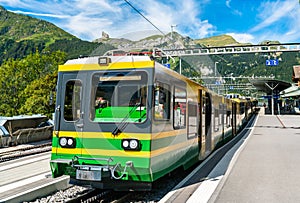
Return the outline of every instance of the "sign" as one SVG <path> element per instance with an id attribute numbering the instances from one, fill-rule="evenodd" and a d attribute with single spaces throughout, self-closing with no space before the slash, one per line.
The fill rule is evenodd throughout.
<path id="1" fill-rule="evenodd" d="M 221 81 L 217 80 L 218 81 L 215 81 L 216 86 L 217 85 L 221 85 L 222 84 Z"/>
<path id="2" fill-rule="evenodd" d="M 170 68 L 170 64 L 168 63 L 164 64 L 165 67 Z"/>
<path id="3" fill-rule="evenodd" d="M 297 65 L 293 66 L 294 75 L 296 79 L 300 79 L 300 65 Z"/>
<path id="4" fill-rule="evenodd" d="M 276 59 L 274 60 L 266 60 L 266 66 L 275 66 L 279 65 L 279 61 Z"/>

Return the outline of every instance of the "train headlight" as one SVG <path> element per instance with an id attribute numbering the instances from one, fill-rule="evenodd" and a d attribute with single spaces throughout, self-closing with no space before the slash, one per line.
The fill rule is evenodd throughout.
<path id="1" fill-rule="evenodd" d="M 72 140 L 74 139 L 69 138 L 67 144 L 70 146 L 72 146 L 74 141 Z"/>
<path id="2" fill-rule="evenodd" d="M 60 137 L 59 139 L 59 143 L 62 148 L 75 148 L 76 146 L 76 140 L 74 138 L 70 137 Z"/>
<path id="3" fill-rule="evenodd" d="M 139 140 L 135 139 L 123 139 L 122 142 L 122 148 L 125 150 L 130 150 L 137 151 L 141 150 L 141 144 Z"/>
<path id="4" fill-rule="evenodd" d="M 131 149 L 136 149 L 138 146 L 138 141 L 136 140 L 131 140 L 130 143 L 130 145 L 129 145 Z"/>
<path id="5" fill-rule="evenodd" d="M 60 138 L 59 142 L 61 146 L 61 147 L 65 147 L 67 143 L 67 139 L 65 137 L 61 137 L 63 138 Z"/>
<path id="6" fill-rule="evenodd" d="M 128 148 L 129 147 L 129 143 L 128 140 L 123 140 L 122 144 L 123 148 Z"/>

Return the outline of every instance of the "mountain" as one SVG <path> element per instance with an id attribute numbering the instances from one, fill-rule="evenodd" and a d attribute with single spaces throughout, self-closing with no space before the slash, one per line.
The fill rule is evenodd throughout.
<path id="1" fill-rule="evenodd" d="M 209 37 L 201 39 L 193 39 L 187 36 L 183 36 L 176 32 L 172 32 L 165 35 L 153 35 L 137 41 L 134 41 L 122 38 L 110 38 L 107 33 L 103 33 L 103 37 L 93 41 L 95 42 L 109 44 L 114 46 L 120 49 L 128 49 L 149 48 L 157 47 L 159 48 L 170 49 L 179 48 L 177 49 L 190 48 L 207 47 L 230 46 L 234 46 L 251 45 L 251 43 L 241 43 L 235 40 L 232 36 L 228 35 L 222 35 Z M 280 43 L 277 41 L 269 41 L 267 40 L 261 43 L 264 44 L 270 43 L 275 44 Z"/>
<path id="2" fill-rule="evenodd" d="M 97 49 L 99 54 L 103 54 L 107 50 L 115 48 L 113 46 L 85 41 L 83 41 L 68 33 L 49 22 L 28 16 L 7 11 L 7 10 L 0 6 L 0 64 L 9 58 L 22 58 L 30 53 L 48 51 L 53 51 L 60 50 L 67 53 L 68 58 L 75 58 L 81 55 L 91 55 Z"/>
<path id="3" fill-rule="evenodd" d="M 132 41 L 127 39 L 121 38 L 120 39 L 114 38 L 109 38 L 109 36 L 103 37 L 94 41 L 95 42 L 109 44 L 118 48 L 119 49 L 151 49 L 155 47 L 158 48 L 162 48 L 166 49 L 171 48 L 185 48 L 190 46 L 189 42 L 185 39 L 188 39 L 174 32 L 171 37 L 171 33 L 168 34 L 164 36 L 162 35 L 155 35 L 142 39 L 138 41 Z"/>
<path id="4" fill-rule="evenodd" d="M 59 28 L 51 23 L 24 15 L 12 13 L 0 6 L 0 64 L 9 58 L 23 58 L 29 54 L 38 51 L 41 53 L 46 52 L 50 52 L 59 50 L 67 53 L 67 58 L 76 58 L 80 56 L 93 55 L 101 55 L 108 50 L 117 49 L 138 50 L 136 49 L 148 50 L 153 48 L 172 49 L 207 47 L 233 45 L 245 45 L 235 40 L 232 36 L 226 35 L 215 36 L 202 39 L 192 39 L 187 36 L 183 36 L 176 32 L 169 33 L 165 35 L 154 35 L 137 41 L 133 41 L 122 38 L 110 38 L 108 34 L 103 33 L 101 38 L 91 42 L 81 40 Z M 300 53 L 286 53 L 266 54 L 230 54 L 195 57 L 184 59 L 186 76 L 193 76 L 199 73 L 204 74 L 205 70 L 208 75 L 214 75 L 213 68 L 218 61 L 217 69 L 218 73 L 223 76 L 232 75 L 236 77 L 242 76 L 268 76 L 273 75 L 278 79 L 287 81 L 291 81 L 292 70 L 292 66 L 300 63 Z M 265 61 L 271 58 L 276 58 L 280 60 L 279 66 L 274 67 L 266 67 Z M 280 44 L 279 41 L 266 41 L 261 42 L 261 44 Z M 172 69 L 179 71 L 179 62 Z"/>
<path id="5" fill-rule="evenodd" d="M 96 39 L 94 42 L 109 44 L 116 47 L 120 49 L 126 49 L 151 48 L 155 47 L 167 49 L 172 49 L 176 48 L 180 49 L 185 48 L 190 48 L 208 46 L 216 46 L 237 45 L 241 45 L 241 43 L 237 42 L 234 38 L 228 35 L 224 35 L 216 36 L 211 37 L 202 39 L 191 39 L 190 37 L 186 37 L 182 36 L 176 32 L 172 32 L 174 33 L 169 33 L 165 36 L 161 35 L 155 35 L 136 41 L 132 41 L 127 39 L 121 38 L 122 39 L 110 38 L 107 34 L 104 38 Z"/>
<path id="6" fill-rule="evenodd" d="M 189 37 L 185 37 L 175 32 L 169 33 L 165 36 L 159 35 L 154 35 L 138 41 L 133 41 L 122 38 L 121 39 L 111 38 L 106 34 L 100 39 L 98 39 L 93 42 L 83 41 L 59 28 L 53 24 L 43 20 L 38 19 L 28 16 L 11 12 L 0 6 L 0 64 L 9 58 L 22 58 L 30 53 L 48 51 L 55 51 L 60 50 L 66 52 L 68 58 L 76 58 L 82 55 L 101 55 L 108 50 L 115 49 L 151 49 L 154 47 L 166 49 L 199 47 L 208 45 L 215 46 L 221 46 L 231 44 L 241 44 L 234 40 L 231 36 L 225 35 L 196 40 L 194 40 Z"/>

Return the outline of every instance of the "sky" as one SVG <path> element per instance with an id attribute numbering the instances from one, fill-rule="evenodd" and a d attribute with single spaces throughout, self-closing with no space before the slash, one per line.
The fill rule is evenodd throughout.
<path id="1" fill-rule="evenodd" d="M 300 42 L 300 0 L 294 0 L 74 0 L 0 0 L 0 5 L 8 10 L 16 13 L 23 14 L 48 21 L 63 29 L 73 35 L 83 40 L 92 41 L 101 37 L 103 31 L 109 34 L 110 38 L 127 38 L 133 40 L 138 40 L 153 34 L 167 34 L 173 30 L 184 36 L 188 36 L 193 39 L 199 39 L 226 34 L 230 35 L 239 42 L 257 44 L 266 40 L 277 40 L 283 43 L 287 43 Z"/>

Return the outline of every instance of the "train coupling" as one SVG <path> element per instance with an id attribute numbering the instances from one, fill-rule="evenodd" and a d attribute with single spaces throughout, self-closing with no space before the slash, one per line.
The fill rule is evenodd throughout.
<path id="1" fill-rule="evenodd" d="M 128 160 L 123 168 L 122 167 L 120 163 L 112 164 L 113 160 L 112 158 L 88 158 L 75 156 L 72 160 L 72 167 L 77 169 L 76 170 L 76 179 L 80 180 L 93 181 L 100 181 L 105 177 L 109 177 L 116 180 L 123 179 L 121 180 L 126 180 L 128 177 L 128 168 L 132 168 L 133 166 L 133 162 Z M 107 163 L 108 164 L 101 165 L 83 164 L 79 164 L 78 161 L 79 159 L 83 160 L 106 161 Z"/>

